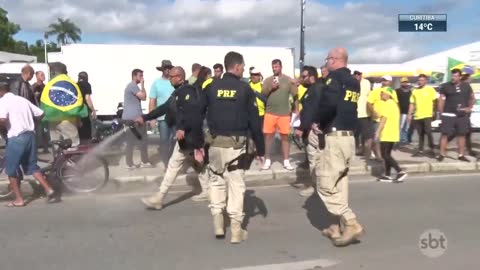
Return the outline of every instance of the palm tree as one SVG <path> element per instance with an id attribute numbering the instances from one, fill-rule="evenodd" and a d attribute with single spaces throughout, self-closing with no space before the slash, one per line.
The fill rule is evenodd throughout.
<path id="1" fill-rule="evenodd" d="M 53 35 L 57 35 L 57 42 L 62 45 L 69 44 L 73 42 L 74 43 L 81 41 L 81 36 L 82 32 L 80 28 L 76 26 L 73 22 L 68 19 L 57 18 L 57 23 L 53 23 L 49 25 L 49 30 L 45 34 L 46 37 Z"/>

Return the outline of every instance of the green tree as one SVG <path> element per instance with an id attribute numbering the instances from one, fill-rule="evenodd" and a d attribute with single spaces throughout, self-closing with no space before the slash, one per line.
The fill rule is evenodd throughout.
<path id="1" fill-rule="evenodd" d="M 35 43 L 30 45 L 29 48 L 29 53 L 32 55 L 37 57 L 37 62 L 45 62 L 45 52 L 44 41 L 42 40 L 37 40 Z M 56 52 L 60 51 L 56 43 L 50 42 L 47 45 L 47 52 Z"/>
<path id="2" fill-rule="evenodd" d="M 81 35 L 82 33 L 80 28 L 76 26 L 73 22 L 68 19 L 57 18 L 57 23 L 53 23 L 49 25 L 49 29 L 46 33 L 47 36 L 56 35 L 58 44 L 63 45 L 67 44 L 74 43 L 81 41 Z"/>
<path id="3" fill-rule="evenodd" d="M 7 16 L 8 12 L 2 8 L 0 8 L 0 51 L 16 52 L 15 49 L 22 48 L 22 44 L 18 44 L 13 37 L 16 34 L 20 31 L 20 26 L 16 24 L 9 21 Z"/>

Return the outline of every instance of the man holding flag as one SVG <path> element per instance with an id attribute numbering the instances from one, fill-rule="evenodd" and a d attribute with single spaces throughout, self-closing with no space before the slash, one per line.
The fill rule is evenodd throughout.
<path id="1" fill-rule="evenodd" d="M 83 101 L 83 97 L 77 84 L 71 78 L 67 76 L 67 67 L 62 63 L 59 62 L 49 63 L 51 79 L 45 87 L 40 99 L 40 105 L 45 114 L 43 121 L 49 122 L 51 140 L 68 139 L 72 140 L 72 147 L 78 146 L 80 142 L 78 130 L 80 119 L 88 116 L 88 111 Z"/>

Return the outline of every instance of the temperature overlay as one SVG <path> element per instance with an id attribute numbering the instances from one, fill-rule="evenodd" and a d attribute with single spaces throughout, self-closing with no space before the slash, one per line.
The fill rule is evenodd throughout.
<path id="1" fill-rule="evenodd" d="M 447 32 L 447 14 L 398 14 L 398 26 L 399 32 Z"/>

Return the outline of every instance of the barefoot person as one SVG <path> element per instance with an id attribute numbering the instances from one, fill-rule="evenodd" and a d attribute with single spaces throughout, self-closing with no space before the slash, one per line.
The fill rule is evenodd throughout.
<path id="1" fill-rule="evenodd" d="M 9 92 L 8 84 L 5 82 L 0 82 L 0 126 L 6 127 L 8 140 L 5 157 L 6 162 L 5 167 L 5 172 L 8 176 L 12 190 L 15 195 L 15 199 L 6 206 L 13 207 L 18 207 L 25 206 L 25 202 L 20 192 L 18 181 L 19 176 L 17 169 L 22 166 L 24 173 L 28 175 L 33 175 L 36 180 L 41 184 L 47 194 L 49 203 L 58 202 L 60 199 L 47 182 L 37 165 L 37 151 L 35 137 L 35 132 L 34 117 L 42 117 L 43 111 L 24 98 L 15 95 Z"/>

